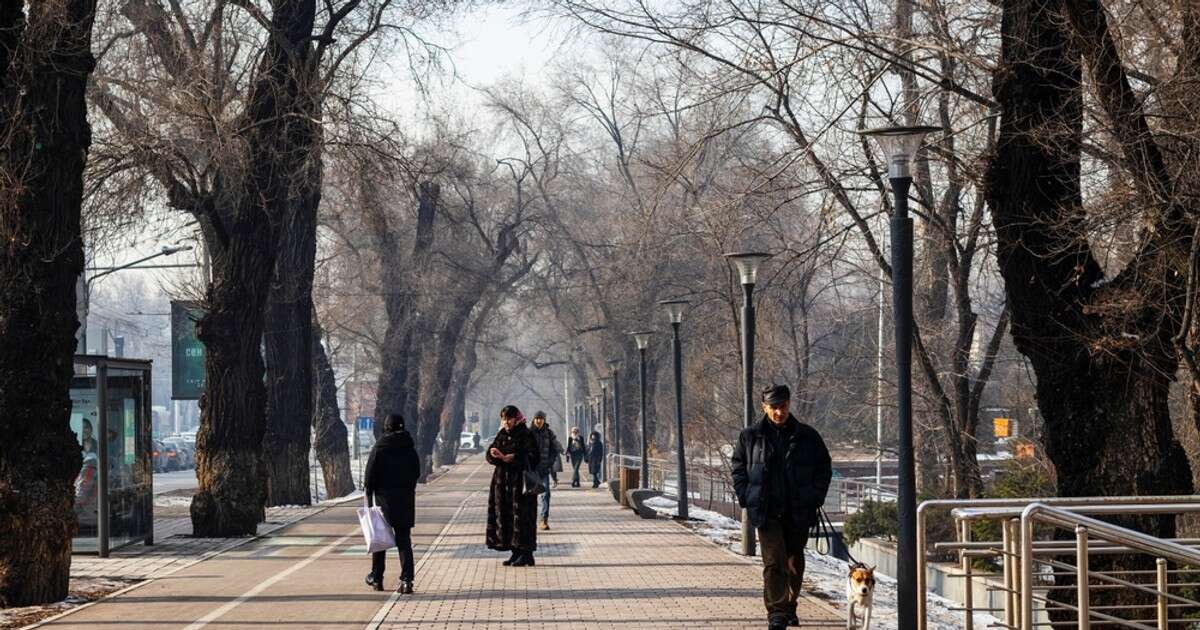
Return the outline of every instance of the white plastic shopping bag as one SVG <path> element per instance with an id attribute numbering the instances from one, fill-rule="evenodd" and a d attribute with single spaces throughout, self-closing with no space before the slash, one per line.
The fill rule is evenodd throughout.
<path id="1" fill-rule="evenodd" d="M 358 516 L 367 547 L 369 553 L 385 551 L 396 546 L 393 532 L 383 513 L 382 508 L 378 506 L 370 507 L 364 497 L 364 506 L 357 509 Z"/>

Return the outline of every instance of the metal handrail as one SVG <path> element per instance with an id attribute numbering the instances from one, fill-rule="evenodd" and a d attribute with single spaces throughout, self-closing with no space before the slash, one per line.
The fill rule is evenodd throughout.
<path id="1" fill-rule="evenodd" d="M 960 508 L 983 508 L 1024 507 L 1034 503 L 1065 507 L 1083 505 L 1118 504 L 1136 506 L 1169 503 L 1180 504 L 1200 504 L 1200 495 L 1158 495 L 1152 496 L 1080 497 L 1055 497 L 996 499 L 944 499 L 925 501 L 918 506 L 917 515 L 917 592 L 920 594 L 917 601 L 917 622 L 919 630 L 927 630 L 927 609 L 926 594 L 928 589 L 926 552 L 928 548 L 926 526 L 929 515 L 933 510 Z"/>
<path id="2" fill-rule="evenodd" d="M 1078 538 L 1077 559 L 1079 606 L 1079 626 L 1086 629 L 1090 624 L 1088 616 L 1088 575 L 1086 564 L 1088 538 L 1095 532 L 1110 542 L 1118 543 L 1157 557 L 1159 572 L 1156 593 L 1159 599 L 1159 628 L 1165 628 L 1167 613 L 1166 594 L 1166 559 L 1193 566 L 1200 566 L 1200 551 L 1185 546 L 1044 503 L 1036 502 L 1024 508 L 1020 520 L 1021 553 L 1020 568 L 1021 572 L 1020 585 L 1021 604 L 1020 611 L 1020 627 L 1024 630 L 1032 630 L 1034 606 L 1033 596 L 1034 582 L 1033 536 L 1035 523 L 1040 522 L 1066 529 L 1075 529 Z M 1130 515 L 1136 510 L 1127 510 Z"/>

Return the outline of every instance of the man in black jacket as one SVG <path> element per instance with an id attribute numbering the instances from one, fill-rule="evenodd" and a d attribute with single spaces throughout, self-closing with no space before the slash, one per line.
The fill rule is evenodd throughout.
<path id="1" fill-rule="evenodd" d="M 801 587 L 805 565 L 804 550 L 809 529 L 816 521 L 819 508 L 823 505 L 832 477 L 831 457 L 822 439 L 815 429 L 798 421 L 790 413 L 790 391 L 787 386 L 773 385 L 763 390 L 762 401 L 764 416 L 759 423 L 742 430 L 732 458 L 732 477 L 740 507 L 747 508 L 751 524 L 757 529 L 764 566 L 764 597 L 770 630 L 781 630 L 788 626 L 797 626 L 796 603 Z"/>
<path id="2" fill-rule="evenodd" d="M 385 426 L 385 433 L 371 450 L 365 472 L 364 490 L 369 502 L 373 498 L 382 509 L 385 517 L 393 529 L 401 561 L 401 570 L 399 591 L 403 594 L 411 594 L 414 575 L 414 563 L 410 529 L 415 525 L 415 492 L 421 469 L 419 457 L 414 446 L 414 440 L 406 430 L 402 416 L 393 414 L 388 416 Z M 386 551 L 372 553 L 372 569 L 366 579 L 367 584 L 378 591 L 383 590 Z"/>

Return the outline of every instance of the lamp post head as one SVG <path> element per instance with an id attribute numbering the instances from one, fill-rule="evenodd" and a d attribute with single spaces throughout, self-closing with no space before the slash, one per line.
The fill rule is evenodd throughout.
<path id="1" fill-rule="evenodd" d="M 172 255 L 179 252 L 185 251 L 189 251 L 193 249 L 193 245 L 178 245 L 174 246 L 162 246 L 160 251 L 161 255 Z"/>
<path id="2" fill-rule="evenodd" d="M 756 284 L 757 272 L 763 262 L 772 257 L 772 254 L 761 252 L 736 252 L 724 254 L 725 257 L 736 266 L 743 285 L 752 285 Z"/>
<path id="3" fill-rule="evenodd" d="M 650 339 L 655 333 L 652 331 L 637 331 L 631 333 L 635 339 L 636 345 L 639 350 L 646 350 L 648 347 Z"/>
<path id="4" fill-rule="evenodd" d="M 681 324 L 684 312 L 690 302 L 686 300 L 665 300 L 658 303 L 665 306 L 668 312 L 672 324 Z"/>
<path id="5" fill-rule="evenodd" d="M 940 131 L 941 127 L 931 126 L 890 126 L 885 127 L 862 130 L 860 134 L 874 138 L 884 153 L 889 165 L 888 169 L 889 177 L 893 179 L 911 177 L 910 164 L 917 154 L 926 135 L 933 132 Z"/>
<path id="6" fill-rule="evenodd" d="M 623 360 L 618 358 L 614 358 L 607 361 L 608 364 L 615 374 L 623 365 Z"/>

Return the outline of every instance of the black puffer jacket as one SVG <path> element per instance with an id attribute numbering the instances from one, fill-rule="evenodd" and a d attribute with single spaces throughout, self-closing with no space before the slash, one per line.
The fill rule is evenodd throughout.
<path id="1" fill-rule="evenodd" d="M 561 445 L 556 435 L 550 428 L 548 423 L 544 423 L 540 429 L 535 426 L 529 427 L 537 442 L 538 452 L 538 464 L 537 469 L 539 473 L 545 475 L 553 468 L 563 450 Z"/>
<path id="2" fill-rule="evenodd" d="M 393 527 L 412 527 L 415 523 L 415 490 L 420 477 L 421 467 L 412 436 L 405 429 L 383 435 L 370 451 L 365 473 L 364 490 L 368 497 L 373 496 L 376 502 L 383 508 L 385 516 Z"/>
<path id="3" fill-rule="evenodd" d="M 823 504 L 831 482 L 832 474 L 831 458 L 824 442 L 816 430 L 789 417 L 789 421 L 797 424 L 786 447 L 785 462 L 787 483 L 785 513 L 796 525 L 807 527 L 816 521 L 817 511 Z M 768 515 L 765 510 L 768 494 L 765 482 L 771 475 L 766 466 L 771 458 L 771 441 L 765 438 L 770 420 L 764 416 L 760 422 L 741 431 L 732 459 L 732 474 L 735 491 L 740 506 L 748 509 L 751 523 L 756 527 L 764 527 Z"/>

